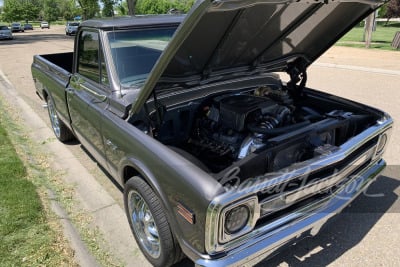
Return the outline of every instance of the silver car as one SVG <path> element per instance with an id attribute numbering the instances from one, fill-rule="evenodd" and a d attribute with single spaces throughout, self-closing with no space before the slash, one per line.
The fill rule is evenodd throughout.
<path id="1" fill-rule="evenodd" d="M 8 27 L 4 25 L 0 25 L 0 40 L 6 39 L 10 39 L 9 40 L 13 39 L 13 36 L 11 31 Z"/>
<path id="2" fill-rule="evenodd" d="M 80 24 L 79 22 L 67 22 L 65 30 L 67 36 L 68 35 L 72 35 L 77 33 L 78 28 Z"/>
<path id="3" fill-rule="evenodd" d="M 14 32 L 24 32 L 24 26 L 20 23 L 15 22 L 11 24 L 11 31 Z"/>

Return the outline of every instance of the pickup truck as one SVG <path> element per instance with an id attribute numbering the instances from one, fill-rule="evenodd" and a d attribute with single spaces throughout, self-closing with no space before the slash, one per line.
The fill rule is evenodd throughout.
<path id="1" fill-rule="evenodd" d="M 221 0 L 217 1 L 199 0 L 187 15 L 166 15 L 130 17 L 84 21 L 79 27 L 73 52 L 34 56 L 32 73 L 38 95 L 46 102 L 52 127 L 57 138 L 63 143 L 76 137 L 86 149 L 124 189 L 124 203 L 128 220 L 139 247 L 150 263 L 156 266 L 170 266 L 186 255 L 198 266 L 241 266 L 255 263 L 304 237 L 315 235 L 328 220 L 343 209 L 365 189 L 386 166 L 381 156 L 387 146 L 393 123 L 389 115 L 377 109 L 307 87 L 307 68 L 323 53 L 349 30 L 384 2 L 374 0 L 314 1 Z"/>

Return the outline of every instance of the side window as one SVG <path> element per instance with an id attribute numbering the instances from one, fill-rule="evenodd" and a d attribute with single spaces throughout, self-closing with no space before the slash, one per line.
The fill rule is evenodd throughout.
<path id="1" fill-rule="evenodd" d="M 87 31 L 83 31 L 79 39 L 78 64 L 78 73 L 87 78 L 91 80 L 100 83 L 100 70 L 99 65 L 100 67 L 99 48 L 99 34 L 96 32 Z"/>

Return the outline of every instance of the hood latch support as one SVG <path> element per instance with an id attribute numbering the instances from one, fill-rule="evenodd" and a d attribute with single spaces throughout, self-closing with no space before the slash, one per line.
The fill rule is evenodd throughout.
<path id="1" fill-rule="evenodd" d="M 291 64 L 290 64 L 287 70 L 287 72 L 290 76 L 290 80 L 287 84 L 288 89 L 292 96 L 296 97 L 300 97 L 303 96 L 303 90 L 305 87 L 307 80 L 307 73 L 305 64 L 303 64 L 303 60 L 299 59 L 298 59 Z"/>

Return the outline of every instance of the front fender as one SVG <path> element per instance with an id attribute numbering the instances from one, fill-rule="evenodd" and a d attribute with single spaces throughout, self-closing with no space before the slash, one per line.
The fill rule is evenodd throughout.
<path id="1" fill-rule="evenodd" d="M 125 170 L 127 167 L 134 169 L 133 174 L 141 176 L 150 185 L 162 202 L 172 229 L 181 246 L 188 246 L 199 252 L 205 252 L 204 242 L 205 236 L 206 213 L 208 206 L 214 197 L 224 192 L 223 187 L 214 178 L 160 142 L 149 136 L 127 122 L 113 116 L 113 120 L 106 120 L 104 132 L 105 143 L 111 144 L 109 148 L 106 147 L 109 164 L 116 164 L 111 169 L 115 168 L 115 178 L 123 183 L 127 179 Z M 194 215 L 194 220 L 193 225 L 178 213 L 178 204 L 183 206 Z"/>

